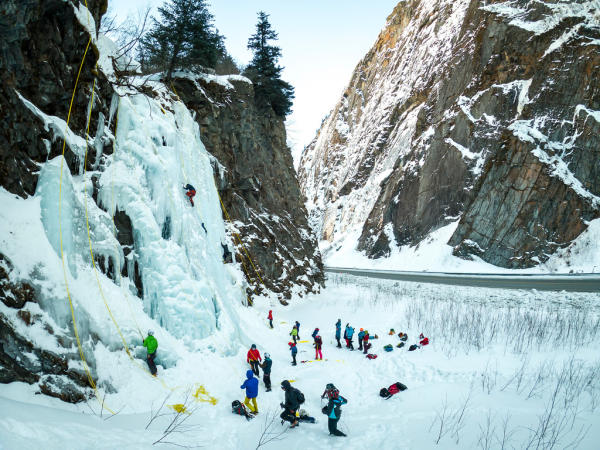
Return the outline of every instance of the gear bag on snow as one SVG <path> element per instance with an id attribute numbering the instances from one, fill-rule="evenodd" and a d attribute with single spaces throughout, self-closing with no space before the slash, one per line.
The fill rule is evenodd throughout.
<path id="1" fill-rule="evenodd" d="M 376 359 L 377 357 L 377 355 L 375 354 L 368 354 L 365 356 L 369 359 Z"/>
<path id="2" fill-rule="evenodd" d="M 413 344 L 409 347 L 408 351 L 413 351 L 417 349 L 419 347 L 415 344 Z"/>
<path id="3" fill-rule="evenodd" d="M 232 413 L 243 416 L 248 420 L 252 419 L 253 417 L 246 409 L 244 404 L 237 400 L 236 400 L 232 402 Z"/>

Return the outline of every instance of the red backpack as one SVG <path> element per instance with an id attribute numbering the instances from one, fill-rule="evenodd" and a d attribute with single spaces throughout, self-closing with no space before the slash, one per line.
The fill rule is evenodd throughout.
<path id="1" fill-rule="evenodd" d="M 375 354 L 368 354 L 365 356 L 369 359 L 376 359 L 377 357 L 377 355 Z"/>

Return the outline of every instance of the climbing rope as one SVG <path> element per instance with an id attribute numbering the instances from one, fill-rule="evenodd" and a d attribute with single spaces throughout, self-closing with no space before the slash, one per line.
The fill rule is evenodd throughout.
<path id="1" fill-rule="evenodd" d="M 90 371 L 89 366 L 86 360 L 80 339 L 76 321 L 72 298 L 70 293 L 67 273 L 66 269 L 63 245 L 62 222 L 62 191 L 63 169 L 65 156 L 66 142 L 66 138 L 72 110 L 74 99 L 82 69 L 92 40 L 91 36 L 86 46 L 78 71 L 69 107 L 68 112 L 63 139 L 62 154 L 60 170 L 59 191 L 59 203 L 58 207 L 59 221 L 59 228 L 60 246 L 62 265 L 66 289 L 73 325 L 74 332 L 80 356 L 89 384 L 94 390 L 95 396 L 101 407 L 114 414 L 114 412 L 108 408 L 101 399 L 96 385 Z"/>

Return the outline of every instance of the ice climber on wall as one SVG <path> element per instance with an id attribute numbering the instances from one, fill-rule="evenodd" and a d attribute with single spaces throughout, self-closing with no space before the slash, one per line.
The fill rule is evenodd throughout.
<path id="1" fill-rule="evenodd" d="M 194 203 L 193 198 L 196 194 L 196 190 L 195 189 L 192 185 L 188 184 L 183 188 L 186 190 L 186 196 L 188 197 L 192 207 L 194 207 Z"/>
<path id="2" fill-rule="evenodd" d="M 156 356 L 158 344 L 153 331 L 149 329 L 147 338 L 143 342 L 143 346 L 147 348 L 147 363 L 150 371 L 153 376 L 157 377 L 157 368 L 154 360 Z"/>
<path id="3" fill-rule="evenodd" d="M 247 378 L 240 388 L 242 389 L 246 389 L 246 397 L 244 403 L 254 414 L 258 414 L 258 406 L 257 408 L 256 398 L 258 394 L 258 386 L 259 382 L 258 379 L 253 376 L 254 374 L 252 370 L 249 370 L 245 373 Z M 249 403 L 252 402 L 252 405 Z"/>

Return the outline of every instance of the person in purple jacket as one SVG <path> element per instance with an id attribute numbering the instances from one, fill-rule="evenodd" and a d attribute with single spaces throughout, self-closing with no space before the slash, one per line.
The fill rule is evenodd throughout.
<path id="1" fill-rule="evenodd" d="M 246 373 L 247 378 L 244 382 L 240 388 L 242 389 L 246 389 L 246 397 L 244 403 L 253 414 L 258 414 L 258 409 L 256 401 L 256 398 L 258 394 L 258 389 L 259 379 L 255 378 L 252 370 L 248 370 Z M 249 403 L 252 402 L 252 405 Z"/>

